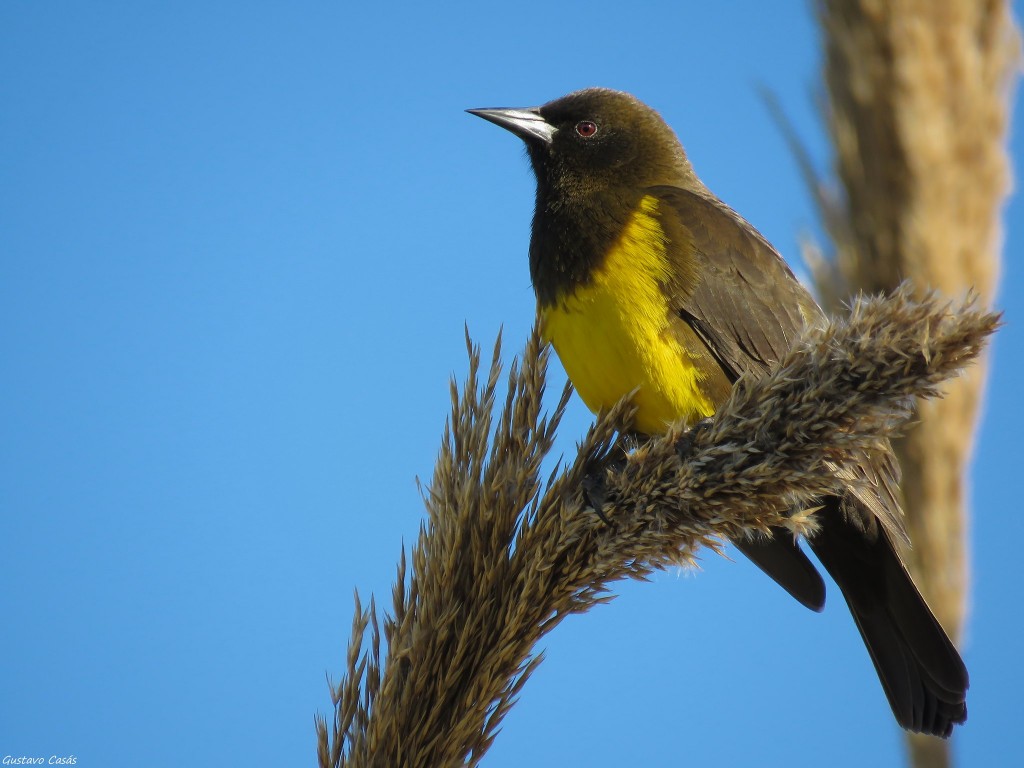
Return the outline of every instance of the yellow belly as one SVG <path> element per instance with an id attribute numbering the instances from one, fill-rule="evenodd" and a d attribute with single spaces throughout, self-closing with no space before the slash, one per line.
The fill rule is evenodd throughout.
<path id="1" fill-rule="evenodd" d="M 655 216 L 658 201 L 646 196 L 604 263 L 595 271 L 590 282 L 554 304 L 539 309 L 545 338 L 552 343 L 569 377 L 585 404 L 594 412 L 614 405 L 621 397 L 637 388 L 635 429 L 648 434 L 663 433 L 668 424 L 681 419 L 692 422 L 713 414 L 714 406 L 701 390 L 702 375 L 671 329 L 668 303 L 661 287 L 670 275 L 664 235 Z"/>

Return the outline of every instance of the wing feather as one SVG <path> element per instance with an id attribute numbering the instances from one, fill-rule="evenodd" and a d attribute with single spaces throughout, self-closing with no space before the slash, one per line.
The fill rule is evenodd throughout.
<path id="1" fill-rule="evenodd" d="M 669 286 L 673 310 L 694 329 L 733 380 L 743 373 L 762 374 L 782 357 L 807 323 L 820 320 L 823 316 L 810 294 L 799 282 L 783 259 L 760 233 L 722 202 L 710 195 L 674 187 L 656 187 L 649 191 L 660 201 L 661 224 L 669 241 L 669 253 L 677 261 L 696 260 L 673 271 L 681 277 L 679 285 Z"/>

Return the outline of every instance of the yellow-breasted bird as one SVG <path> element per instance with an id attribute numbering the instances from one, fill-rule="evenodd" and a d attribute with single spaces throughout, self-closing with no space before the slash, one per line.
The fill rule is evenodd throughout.
<path id="1" fill-rule="evenodd" d="M 742 374 L 763 375 L 786 351 L 806 324 L 820 322 L 824 315 L 775 250 L 756 229 L 712 194 L 695 174 L 678 139 L 657 112 L 626 93 L 596 88 L 576 92 L 536 108 L 468 110 L 516 134 L 525 142 L 538 183 L 530 249 L 530 269 L 544 335 L 554 347 L 575 388 L 591 411 L 611 406 L 636 388 L 636 430 L 654 436 L 679 419 L 692 423 L 712 415 Z M 887 446 L 876 454 L 857 456 L 837 472 L 851 481 L 845 494 L 820 500 L 819 531 L 808 543 L 842 591 L 869 652 L 898 723 L 907 729 L 947 737 L 966 717 L 967 672 L 959 654 L 917 590 L 894 545 L 908 542 L 896 491 L 899 471 Z M 825 587 L 820 575 L 789 532 L 777 529 L 772 537 L 736 542 L 739 549 L 798 600 L 815 611 L 823 608 Z"/>

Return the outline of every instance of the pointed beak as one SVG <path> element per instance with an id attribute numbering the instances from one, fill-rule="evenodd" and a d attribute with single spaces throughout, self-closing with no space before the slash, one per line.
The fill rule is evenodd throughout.
<path id="1" fill-rule="evenodd" d="M 557 129 L 541 117 L 538 107 L 532 108 L 512 108 L 468 109 L 468 113 L 478 116 L 510 131 L 528 143 L 540 143 L 546 145 L 550 145 Z"/>

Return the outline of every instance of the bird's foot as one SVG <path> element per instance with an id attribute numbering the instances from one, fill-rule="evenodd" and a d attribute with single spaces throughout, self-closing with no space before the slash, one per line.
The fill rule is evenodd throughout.
<path id="1" fill-rule="evenodd" d="M 713 421 L 711 416 L 693 424 L 677 441 L 675 445 L 677 453 L 680 459 L 685 461 L 692 452 L 698 435 L 710 428 Z"/>
<path id="2" fill-rule="evenodd" d="M 625 448 L 620 448 L 603 462 L 595 464 L 586 471 L 582 483 L 582 489 L 585 497 L 601 521 L 610 526 L 612 522 L 604 513 L 604 509 L 607 499 L 607 476 L 609 472 L 620 472 L 626 467 L 627 454 Z"/>

